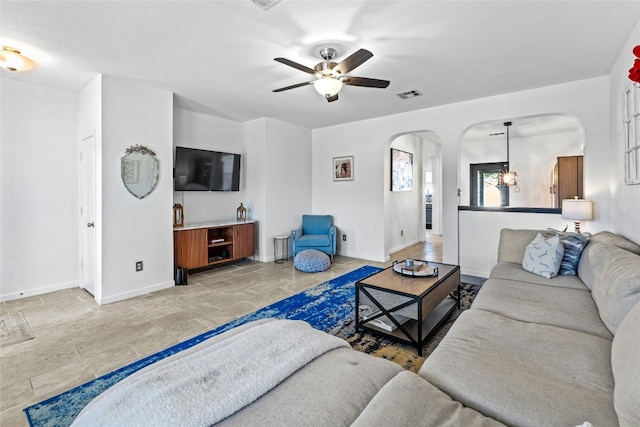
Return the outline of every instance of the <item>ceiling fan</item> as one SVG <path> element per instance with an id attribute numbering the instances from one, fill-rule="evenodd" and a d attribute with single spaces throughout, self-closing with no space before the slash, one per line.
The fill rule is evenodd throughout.
<path id="1" fill-rule="evenodd" d="M 280 92 L 313 84 L 316 90 L 327 99 L 328 103 L 338 100 L 338 93 L 343 85 L 347 85 L 378 88 L 386 88 L 391 82 L 387 80 L 384 80 L 360 77 L 348 76 L 346 74 L 358 67 L 373 56 L 371 52 L 365 49 L 360 49 L 339 63 L 332 61 L 336 54 L 336 50 L 332 48 L 324 48 L 319 52 L 324 61 L 317 64 L 313 69 L 287 59 L 279 57 L 274 60 L 302 71 L 315 76 L 317 78 L 311 81 L 297 84 L 273 90 L 273 92 Z"/>

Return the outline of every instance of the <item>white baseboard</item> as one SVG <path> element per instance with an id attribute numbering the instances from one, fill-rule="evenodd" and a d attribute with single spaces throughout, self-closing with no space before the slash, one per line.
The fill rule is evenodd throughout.
<path id="1" fill-rule="evenodd" d="M 389 254 L 392 254 L 396 252 L 419 243 L 420 242 L 416 239 L 409 242 L 407 242 L 396 247 L 392 248 L 389 250 Z"/>
<path id="2" fill-rule="evenodd" d="M 169 288 L 175 286 L 175 282 L 172 280 L 170 281 L 164 282 L 156 284 L 142 288 L 106 297 L 96 298 L 96 302 L 101 305 L 112 303 L 124 300 L 138 296 L 161 290 Z"/>
<path id="3" fill-rule="evenodd" d="M 484 278 L 488 278 L 490 274 L 490 270 L 488 271 L 480 270 L 472 268 L 467 268 L 463 266 L 461 266 L 461 274 L 479 277 Z"/>
<path id="4" fill-rule="evenodd" d="M 40 288 L 30 290 L 26 291 L 22 291 L 5 294 L 0 294 L 0 302 L 9 301 L 44 294 L 57 291 L 79 287 L 79 282 L 73 281 L 74 282 L 69 282 L 57 284 Z"/>

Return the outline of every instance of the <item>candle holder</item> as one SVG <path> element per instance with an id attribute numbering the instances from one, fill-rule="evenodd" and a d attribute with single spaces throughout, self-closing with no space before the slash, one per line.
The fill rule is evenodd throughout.
<path id="1" fill-rule="evenodd" d="M 246 221 L 247 211 L 245 207 L 243 205 L 241 202 L 240 207 L 237 208 L 237 220 L 240 221 Z"/>

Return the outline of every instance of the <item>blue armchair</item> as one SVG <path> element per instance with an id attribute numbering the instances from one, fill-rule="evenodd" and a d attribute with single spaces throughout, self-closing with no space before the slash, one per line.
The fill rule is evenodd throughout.
<path id="1" fill-rule="evenodd" d="M 336 228 L 333 224 L 333 217 L 330 215 L 303 215 L 301 227 L 291 231 L 292 250 L 293 256 L 307 249 L 316 249 L 330 255 L 332 261 L 336 251 Z"/>

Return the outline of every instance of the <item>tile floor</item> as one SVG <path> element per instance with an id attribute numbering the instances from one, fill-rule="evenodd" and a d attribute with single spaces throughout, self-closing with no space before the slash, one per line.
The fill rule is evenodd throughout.
<path id="1" fill-rule="evenodd" d="M 96 304 L 92 296 L 84 290 L 77 288 L 1 303 L 0 315 L 22 311 L 36 338 L 0 349 L 0 427 L 19 427 L 29 425 L 22 409 L 132 362 L 313 286 L 366 265 L 386 266 L 390 265 L 346 257 L 336 256 L 331 269 L 321 273 L 303 273 L 295 270 L 291 261 L 280 264 L 249 261 L 189 276 L 189 286 L 179 286 L 116 303 L 101 306 Z M 442 261 L 441 237 L 428 235 L 426 244 L 417 244 L 393 254 L 391 260 L 410 258 Z"/>

